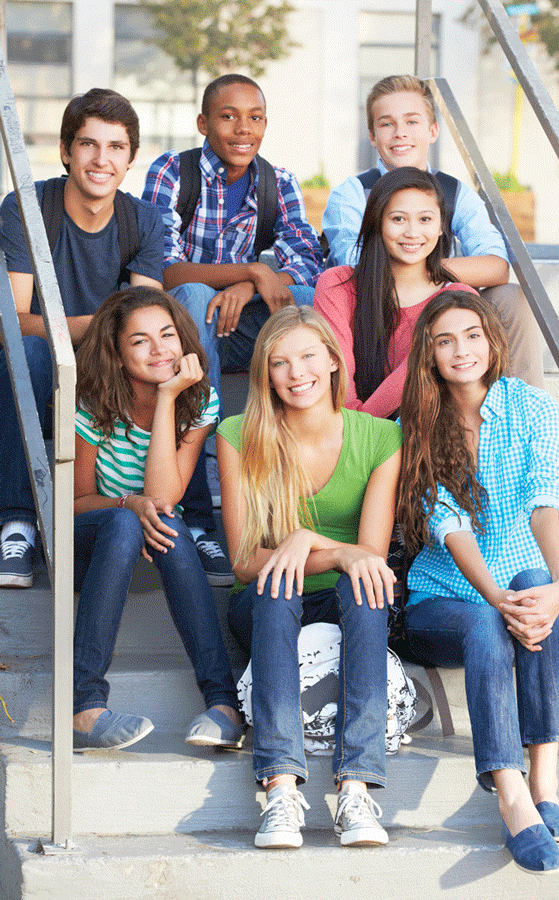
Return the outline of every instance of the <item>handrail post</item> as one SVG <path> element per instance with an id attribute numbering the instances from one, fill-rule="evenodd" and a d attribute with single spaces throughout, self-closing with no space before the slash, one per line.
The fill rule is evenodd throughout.
<path id="1" fill-rule="evenodd" d="M 52 773 L 53 795 L 52 843 L 70 849 L 72 833 L 72 759 L 73 751 L 72 728 L 73 692 L 73 613 L 74 600 L 73 571 L 74 544 L 73 525 L 74 459 L 75 435 L 74 425 L 75 395 L 75 363 L 59 365 L 53 400 L 54 473 L 53 484 L 53 571 L 52 580 L 54 611 L 53 706 L 53 752 Z"/>
<path id="2" fill-rule="evenodd" d="M 53 430 L 55 449 L 52 505 L 38 503 L 37 476 L 29 453 L 27 417 L 18 409 L 26 451 L 53 597 L 54 645 L 53 664 L 52 795 L 52 849 L 70 849 L 72 832 L 72 693 L 73 659 L 72 637 L 73 627 L 73 481 L 75 382 L 75 361 L 65 314 L 48 242 L 6 67 L 4 56 L 0 52 L 0 128 L 19 208 L 53 363 Z M 12 294 L 10 289 L 3 291 L 7 325 L 10 332 L 17 331 L 14 343 L 16 356 L 27 367 Z M 44 484 L 39 485 L 41 492 L 50 491 L 50 479 L 45 471 Z M 40 455 L 45 456 L 43 439 L 34 442 Z M 29 371 L 24 385 L 31 398 Z M 8 359 L 12 357 L 12 348 L 7 348 Z M 14 365 L 10 361 L 10 371 L 13 375 Z M 15 385 L 16 405 L 19 401 Z"/>
<path id="3" fill-rule="evenodd" d="M 432 4 L 431 0 L 417 0 L 416 7 L 415 53 L 415 75 L 420 78 L 427 79 L 431 73 L 431 54 L 432 32 Z"/>
<path id="4" fill-rule="evenodd" d="M 512 265 L 528 302 L 556 363 L 559 365 L 559 320 L 533 263 L 492 177 L 486 166 L 484 161 L 446 79 L 440 78 L 432 79 L 429 83 L 437 105 L 442 114 L 478 192 L 486 204 L 491 220 L 503 234 L 507 243 Z"/>

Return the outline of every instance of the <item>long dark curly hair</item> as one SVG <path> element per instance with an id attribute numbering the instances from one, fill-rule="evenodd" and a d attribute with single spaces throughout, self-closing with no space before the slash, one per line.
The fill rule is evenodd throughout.
<path id="1" fill-rule="evenodd" d="M 93 415 L 95 425 L 109 438 L 118 419 L 125 424 L 127 436 L 132 425 L 133 391 L 128 375 L 120 364 L 118 340 L 129 318 L 136 310 L 156 306 L 165 310 L 172 319 L 180 340 L 183 354 L 194 353 L 198 355 L 204 374 L 203 379 L 177 396 L 175 403 L 175 435 L 177 448 L 191 425 L 198 419 L 209 398 L 208 362 L 200 343 L 196 327 L 191 317 L 172 296 L 158 289 L 147 286 L 133 286 L 110 295 L 94 314 L 76 356 L 77 372 L 77 401 Z"/>
<path id="2" fill-rule="evenodd" d="M 436 245 L 426 259 L 427 274 L 434 285 L 446 282 L 457 282 L 457 278 L 442 265 L 444 248 L 445 204 L 443 192 L 437 180 L 431 173 L 407 166 L 389 171 L 376 181 L 369 195 L 357 243 L 361 255 L 352 275 L 356 293 L 356 302 L 353 322 L 355 369 L 354 379 L 357 396 L 362 402 L 366 401 L 386 377 L 391 368 L 391 362 L 388 356 L 388 344 L 400 322 L 400 307 L 392 271 L 391 261 L 382 238 L 382 226 L 385 209 L 394 194 L 405 189 L 415 189 L 434 196 L 440 210 L 443 233 Z"/>
<path id="3" fill-rule="evenodd" d="M 428 522 L 438 500 L 437 484 L 442 484 L 452 495 L 460 508 L 470 516 L 474 531 L 483 532 L 483 510 L 487 495 L 477 479 L 474 460 L 466 442 L 466 432 L 446 383 L 439 373 L 434 360 L 433 326 L 438 318 L 449 309 L 466 309 L 478 314 L 490 348 L 489 366 L 482 379 L 488 388 L 506 372 L 508 364 L 508 348 L 503 328 L 493 307 L 479 295 L 449 289 L 442 292 L 428 303 L 418 318 L 408 359 L 408 371 L 403 391 L 400 416 L 403 433 L 403 459 L 397 501 L 396 520 L 401 524 L 406 544 L 411 552 L 417 552 L 423 543 L 429 543 Z"/>

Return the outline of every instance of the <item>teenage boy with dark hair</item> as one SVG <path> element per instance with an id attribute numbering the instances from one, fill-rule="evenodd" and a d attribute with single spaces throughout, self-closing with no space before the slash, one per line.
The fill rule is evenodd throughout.
<path id="1" fill-rule="evenodd" d="M 139 119 L 128 101 L 114 91 L 96 88 L 70 101 L 64 113 L 61 129 L 60 152 L 68 177 L 57 184 L 60 207 L 58 213 L 59 233 L 53 237 L 53 260 L 69 330 L 74 347 L 80 344 L 92 315 L 105 298 L 119 287 L 123 260 L 115 209 L 115 195 L 128 170 L 134 163 L 139 145 Z M 36 514 L 4 351 L 0 350 L 0 587 L 29 587 L 33 579 L 33 555 L 36 536 Z M 10 193 L 0 207 L 0 245 L 4 251 L 41 424 L 44 430 L 52 389 L 52 363 L 15 193 Z M 123 204 L 135 218 L 131 250 L 132 258 L 126 261 L 127 277 L 132 285 L 162 286 L 163 228 L 160 216 L 153 206 L 128 194 L 122 199 Z M 56 217 L 56 192 L 48 193 L 55 182 L 37 182 L 35 186 L 44 217 Z"/>
<path id="2" fill-rule="evenodd" d="M 536 386 L 543 387 L 543 360 L 539 333 L 528 304 L 518 284 L 508 284 L 509 264 L 503 237 L 490 221 L 485 205 L 477 193 L 461 182 L 443 175 L 448 181 L 455 182 L 454 207 L 449 224 L 451 233 L 460 241 L 462 255 L 444 261 L 445 266 L 461 281 L 479 289 L 498 310 L 507 333 L 511 355 L 511 373 Z M 380 175 L 392 169 L 406 165 L 428 170 L 428 153 L 439 134 L 433 95 L 427 83 L 413 76 L 403 75 L 384 78 L 374 86 L 367 99 L 367 119 L 370 141 L 379 154 L 378 171 Z M 327 266 L 356 265 L 356 244 L 368 196 L 368 176 L 378 174 L 374 169 L 359 176 L 350 177 L 331 192 L 323 219 L 323 231 L 329 243 Z"/>
<path id="3" fill-rule="evenodd" d="M 221 371 L 240 371 L 249 364 L 256 335 L 271 313 L 287 304 L 312 305 L 316 279 L 322 270 L 322 254 L 316 233 L 308 223 L 300 189 L 293 175 L 281 168 L 267 166 L 272 173 L 274 206 L 270 241 L 278 266 L 277 272 L 259 261 L 255 250 L 260 214 L 257 188 L 264 175 L 257 156 L 266 128 L 266 104 L 261 89 L 250 77 L 231 73 L 215 80 L 206 88 L 196 126 L 205 139 L 198 163 L 200 188 L 191 217 L 185 224 L 181 218 L 181 162 L 178 152 L 166 152 L 153 163 L 148 172 L 143 198 L 159 205 L 165 226 L 164 285 L 193 316 L 210 363 L 210 380 L 220 395 Z M 206 544 L 205 527 L 211 527 L 211 501 L 203 470 L 197 470 L 200 495 L 198 543 Z"/>

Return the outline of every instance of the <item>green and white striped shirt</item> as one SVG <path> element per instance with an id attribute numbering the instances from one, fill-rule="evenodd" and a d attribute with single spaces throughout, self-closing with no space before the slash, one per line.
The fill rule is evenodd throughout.
<path id="1" fill-rule="evenodd" d="M 144 485 L 144 474 L 151 433 L 133 424 L 127 438 L 125 425 L 119 420 L 116 421 L 113 434 L 107 438 L 99 428 L 94 427 L 92 415 L 81 406 L 76 409 L 75 426 L 76 433 L 90 444 L 98 447 L 95 470 L 98 491 L 101 495 L 116 498 L 129 493 L 142 494 Z M 211 387 L 209 400 L 200 417 L 190 428 L 197 429 L 211 424 L 215 426 L 219 419 L 219 401 L 215 389 Z M 182 507 L 176 505 L 177 511 L 182 512 Z"/>

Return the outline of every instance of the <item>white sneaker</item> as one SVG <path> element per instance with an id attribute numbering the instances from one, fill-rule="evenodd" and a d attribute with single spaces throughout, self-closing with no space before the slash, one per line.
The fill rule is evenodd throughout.
<path id="1" fill-rule="evenodd" d="M 338 797 L 337 809 L 334 829 L 336 834 L 340 836 L 342 846 L 354 846 L 384 844 L 388 843 L 388 835 L 378 821 L 383 811 L 359 782 L 347 782 Z"/>
<path id="2" fill-rule="evenodd" d="M 261 814 L 265 819 L 255 837 L 255 846 L 261 848 L 299 848 L 303 842 L 300 828 L 305 825 L 303 807 L 308 810 L 310 808 L 303 796 L 299 791 L 287 785 L 280 784 L 268 792 L 266 809 Z"/>

